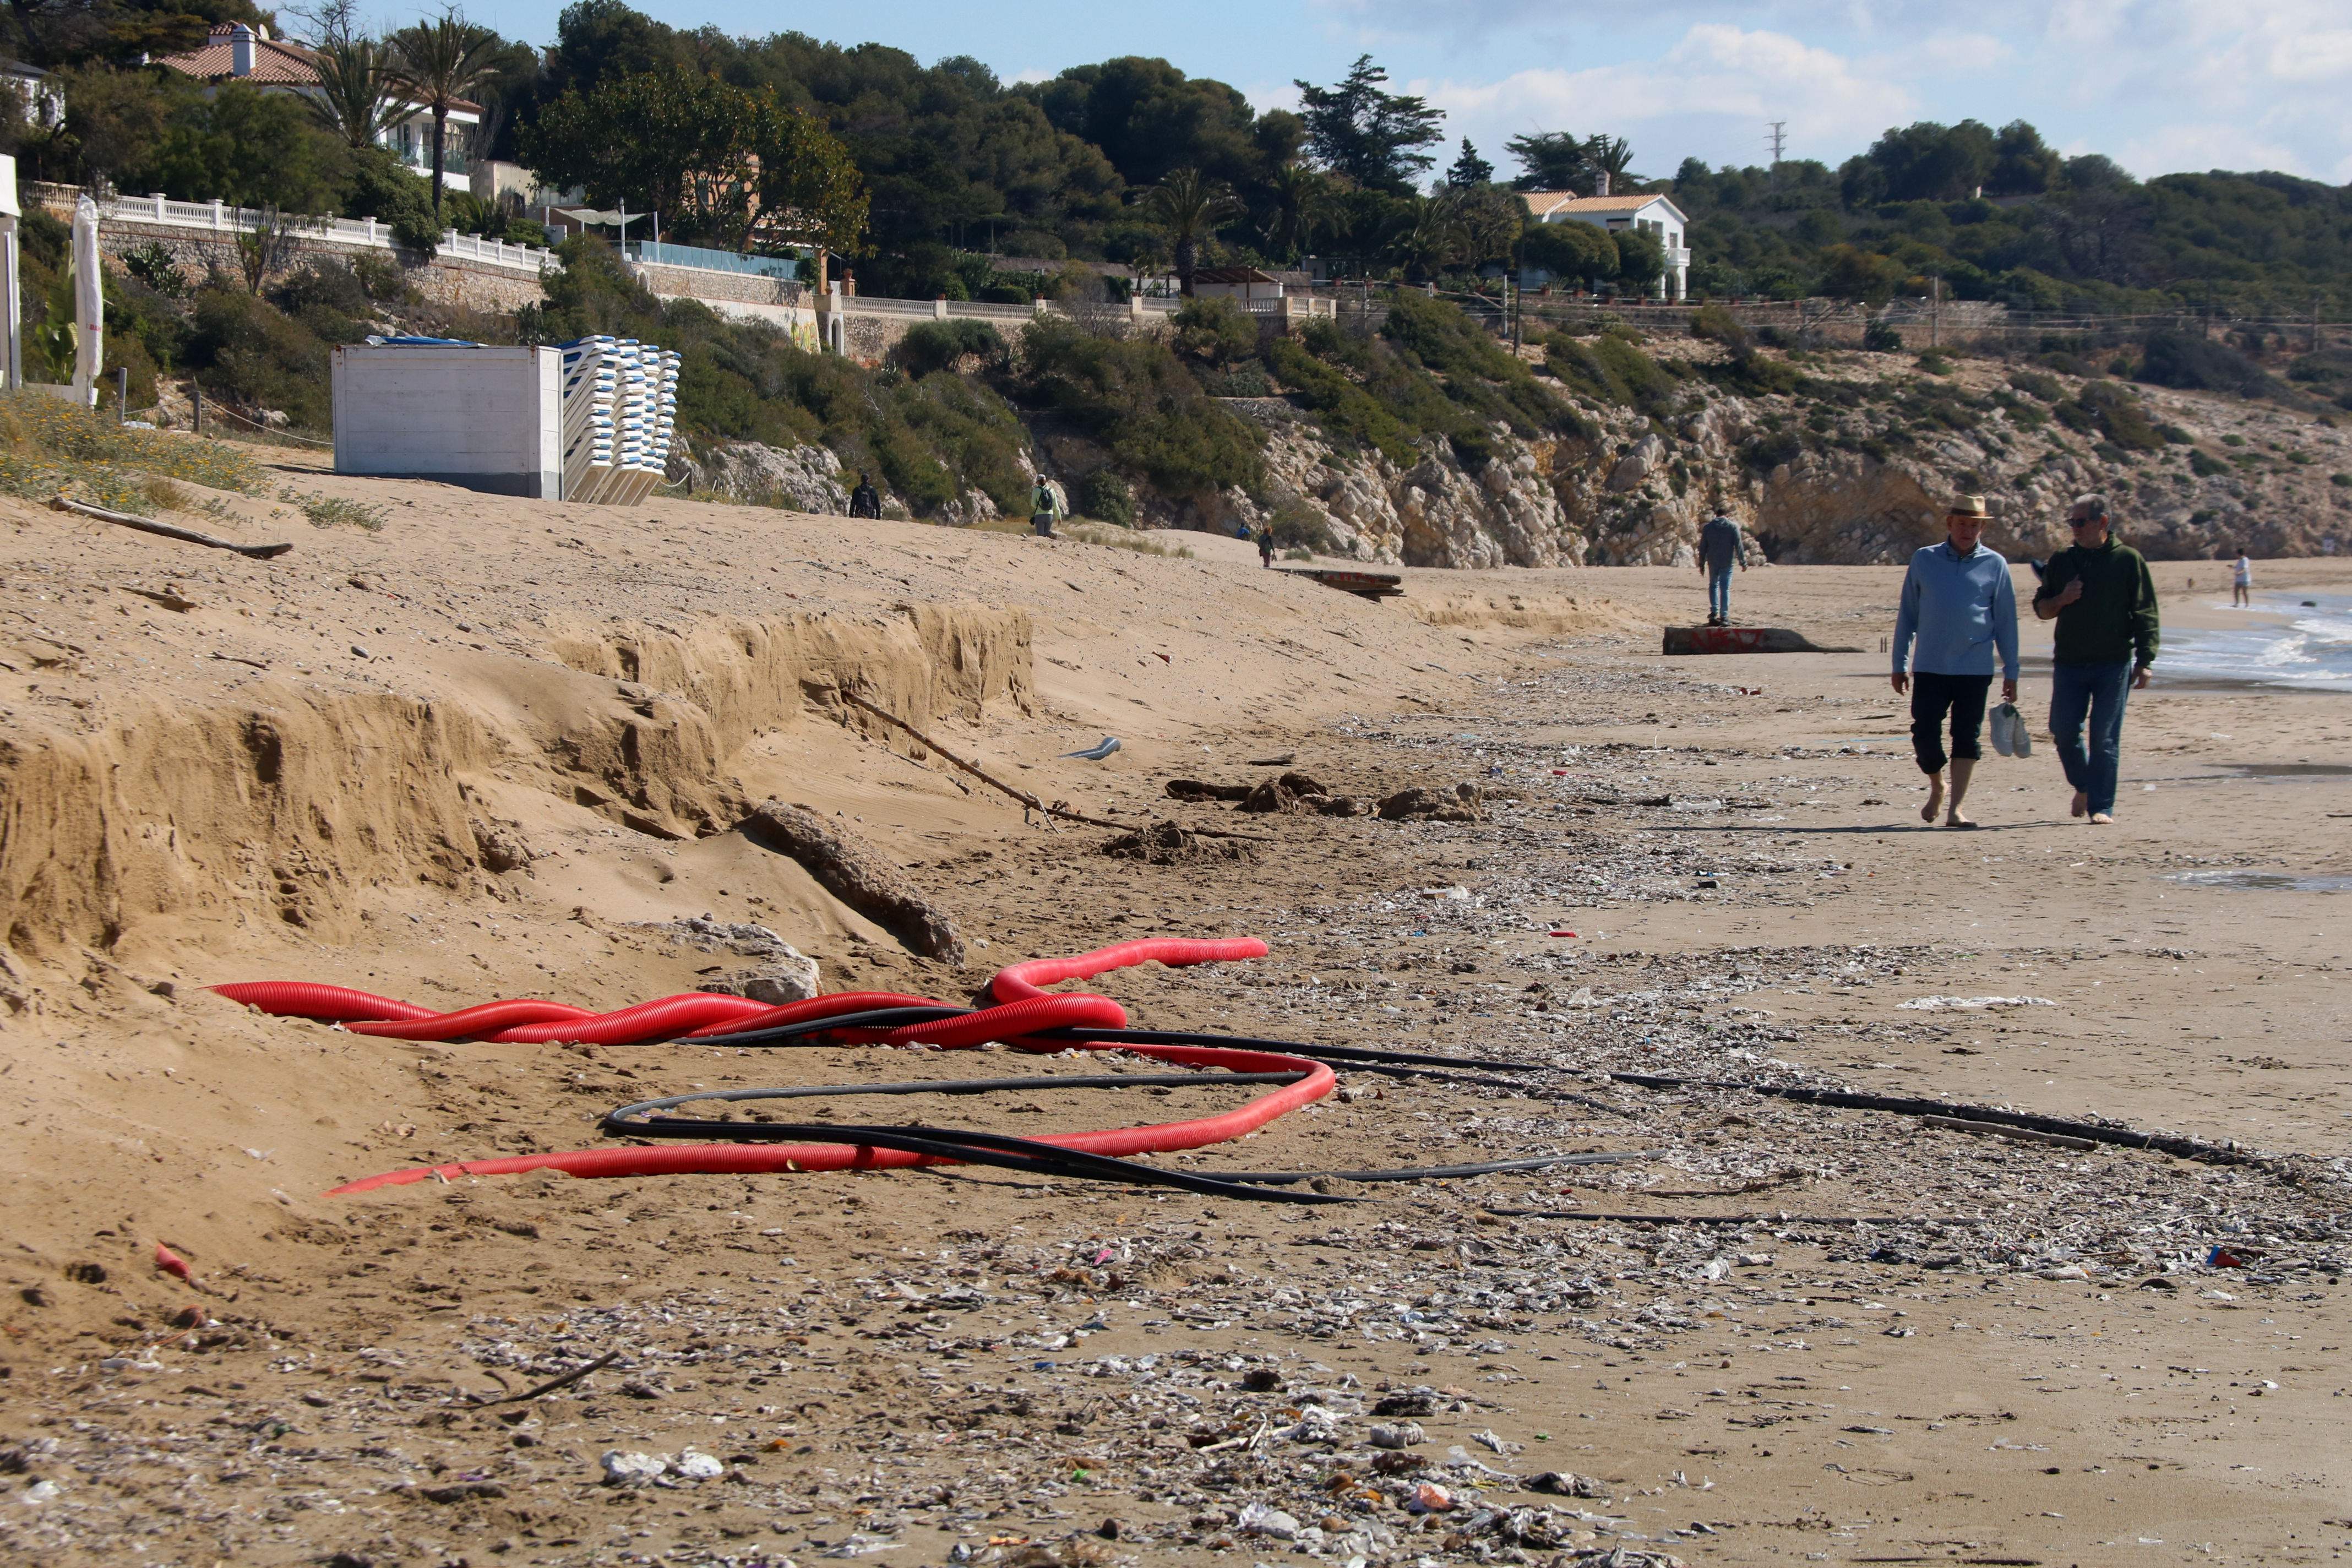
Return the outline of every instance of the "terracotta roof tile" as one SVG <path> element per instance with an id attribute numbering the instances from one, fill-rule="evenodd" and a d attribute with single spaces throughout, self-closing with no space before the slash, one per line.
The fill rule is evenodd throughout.
<path id="1" fill-rule="evenodd" d="M 226 30 L 215 29 L 204 46 L 186 53 L 163 57 L 158 63 L 203 80 L 240 79 L 260 85 L 315 85 L 320 79 L 312 52 L 302 46 L 274 40 L 255 39 L 253 69 L 246 78 L 234 78 L 233 42 Z"/>

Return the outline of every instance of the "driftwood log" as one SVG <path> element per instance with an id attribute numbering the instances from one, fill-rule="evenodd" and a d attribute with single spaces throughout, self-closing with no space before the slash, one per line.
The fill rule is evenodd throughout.
<path id="1" fill-rule="evenodd" d="M 874 847 L 827 822 L 808 808 L 771 800 L 746 816 L 738 827 L 751 842 L 799 861 L 835 899 L 889 931 L 914 953 L 961 963 L 966 952 L 951 919 L 923 897 L 902 871 Z"/>
<path id="2" fill-rule="evenodd" d="M 49 501 L 53 510 L 85 516 L 157 536 L 236 552 L 256 559 L 270 559 L 291 551 L 292 543 L 247 544 L 76 501 L 61 495 Z"/>

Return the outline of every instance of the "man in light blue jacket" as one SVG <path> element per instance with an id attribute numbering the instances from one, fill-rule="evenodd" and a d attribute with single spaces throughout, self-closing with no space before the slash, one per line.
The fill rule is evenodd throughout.
<path id="1" fill-rule="evenodd" d="M 1910 693 L 1914 754 L 1931 784 L 1921 819 L 1932 825 L 1945 808 L 1947 752 L 1942 733 L 1948 715 L 1950 731 L 1948 827 L 1975 827 L 1961 807 L 1980 751 L 1979 737 L 1998 651 L 2004 703 L 2015 701 L 2019 665 L 2016 608 L 2009 563 L 1979 542 L 1990 514 L 1982 496 L 1957 497 L 1947 515 L 1948 542 L 1916 551 L 1905 578 L 1892 646 L 1894 690 Z"/>

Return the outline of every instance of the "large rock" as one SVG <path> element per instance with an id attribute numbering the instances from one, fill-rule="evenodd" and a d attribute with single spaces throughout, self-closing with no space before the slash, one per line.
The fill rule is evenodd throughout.
<path id="1" fill-rule="evenodd" d="M 830 449 L 818 446 L 773 447 L 755 442 L 705 445 L 677 465 L 697 490 L 714 492 L 755 504 L 774 505 L 798 511 L 845 516 L 856 475 L 845 475 L 840 460 Z M 904 516 L 904 509 L 886 500 L 885 510 Z"/>

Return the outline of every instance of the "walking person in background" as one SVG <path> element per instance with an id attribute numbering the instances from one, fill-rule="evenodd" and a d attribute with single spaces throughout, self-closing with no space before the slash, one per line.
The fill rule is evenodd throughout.
<path id="1" fill-rule="evenodd" d="M 1059 513 L 1059 508 L 1054 490 L 1042 474 L 1036 479 L 1031 500 L 1033 531 L 1037 537 L 1055 538 L 1054 524 Z"/>
<path id="2" fill-rule="evenodd" d="M 2252 561 L 2242 548 L 2232 564 L 2232 607 L 2251 607 Z"/>
<path id="3" fill-rule="evenodd" d="M 1717 513 L 1702 527 L 1698 545 L 1699 570 L 1708 587 L 1709 605 L 1708 626 L 1730 626 L 1728 608 L 1729 587 L 1733 570 L 1742 565 L 1742 534 L 1738 523 L 1727 517 Z"/>
<path id="4" fill-rule="evenodd" d="M 878 493 L 869 481 L 866 474 L 860 472 L 857 484 L 849 497 L 849 515 L 854 518 L 879 520 L 881 514 Z"/>
<path id="5" fill-rule="evenodd" d="M 1962 810 L 1975 765 L 1981 756 L 1979 736 L 1998 652 L 2004 703 L 2015 701 L 2019 667 L 2016 608 L 2009 563 L 1979 542 L 1990 515 L 1982 496 L 1958 497 L 1947 513 L 1948 541 L 1916 552 L 1904 581 L 1893 640 L 1892 686 L 1898 695 L 1909 690 L 1915 757 L 1929 782 L 1929 797 L 1920 815 L 1930 825 L 1946 806 L 1945 766 L 1950 774 L 1947 826 L 1964 829 L 1977 826 Z M 1943 735 L 1948 714 L 1950 734 L 1948 759 Z"/>
<path id="6" fill-rule="evenodd" d="M 2071 814 L 2097 825 L 2112 824 L 2119 764 L 2121 731 L 2129 689 L 2147 687 L 2160 637 L 2159 613 L 2152 575 L 2142 555 L 2113 539 L 2105 497 L 2095 493 L 2077 498 L 2068 513 L 2074 543 L 2052 558 L 2032 605 L 2038 619 L 2055 619 L 2050 726 L 2068 782 L 2075 787 Z"/>
<path id="7" fill-rule="evenodd" d="M 1262 568 L 1271 569 L 1275 542 L 1269 523 L 1260 522 L 1255 533 L 1255 542 L 1261 559 Z"/>

